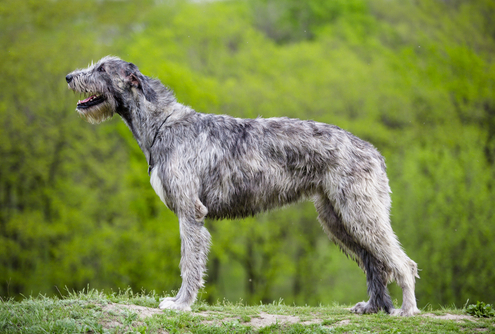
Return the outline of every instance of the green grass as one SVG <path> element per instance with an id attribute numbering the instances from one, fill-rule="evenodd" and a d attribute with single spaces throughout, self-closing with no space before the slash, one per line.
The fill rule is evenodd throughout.
<path id="1" fill-rule="evenodd" d="M 0 300 L 0 333 L 197 333 L 376 333 L 469 333 L 474 332 L 495 333 L 495 320 L 491 318 L 480 318 L 469 316 L 464 309 L 444 308 L 438 311 L 424 310 L 422 315 L 408 318 L 392 317 L 382 313 L 371 315 L 355 315 L 349 312 L 349 306 L 335 305 L 331 306 L 309 307 L 287 306 L 282 301 L 266 305 L 246 306 L 241 303 L 219 302 L 212 306 L 200 301 L 194 305 L 192 312 L 161 311 L 157 309 L 160 297 L 154 293 L 140 293 L 136 294 L 129 290 L 108 294 L 95 290 L 86 290 L 78 293 L 73 292 L 58 298 L 49 298 L 44 296 L 30 297 L 20 301 L 8 300 Z"/>

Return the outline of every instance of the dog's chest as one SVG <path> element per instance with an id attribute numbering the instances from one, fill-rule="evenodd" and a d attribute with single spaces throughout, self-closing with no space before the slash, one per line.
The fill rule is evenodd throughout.
<path id="1" fill-rule="evenodd" d="M 167 202 L 167 198 L 164 187 L 162 183 L 162 182 L 158 176 L 157 168 L 153 168 L 151 172 L 150 179 L 151 186 L 152 186 L 156 193 L 164 204 L 170 209 L 170 206 Z"/>

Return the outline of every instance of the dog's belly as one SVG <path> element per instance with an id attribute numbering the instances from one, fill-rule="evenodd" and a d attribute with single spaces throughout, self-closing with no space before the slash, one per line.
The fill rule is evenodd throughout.
<path id="1" fill-rule="evenodd" d="M 295 179 L 279 182 L 267 182 L 266 176 L 263 178 L 254 178 L 235 182 L 229 182 L 228 186 L 222 185 L 215 187 L 206 187 L 199 197 L 201 201 L 208 209 L 208 218 L 218 219 L 231 218 L 242 218 L 252 216 L 265 211 L 293 203 L 307 198 L 317 191 L 312 182 L 299 182 Z"/>

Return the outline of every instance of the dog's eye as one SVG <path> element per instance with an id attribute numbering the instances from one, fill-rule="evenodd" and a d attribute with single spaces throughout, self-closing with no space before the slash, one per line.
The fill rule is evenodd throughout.
<path id="1" fill-rule="evenodd" d="M 105 69 L 103 65 L 99 66 L 101 67 L 98 67 L 97 71 L 100 72 L 105 72 Z"/>

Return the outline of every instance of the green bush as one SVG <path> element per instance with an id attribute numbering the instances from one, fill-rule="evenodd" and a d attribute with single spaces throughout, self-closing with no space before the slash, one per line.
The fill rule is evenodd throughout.
<path id="1" fill-rule="evenodd" d="M 483 302 L 478 301 L 476 304 L 472 304 L 468 306 L 467 306 L 466 310 L 468 314 L 478 317 L 483 317 L 487 318 L 491 317 L 495 317 L 495 311 L 490 304 L 486 304 Z"/>

